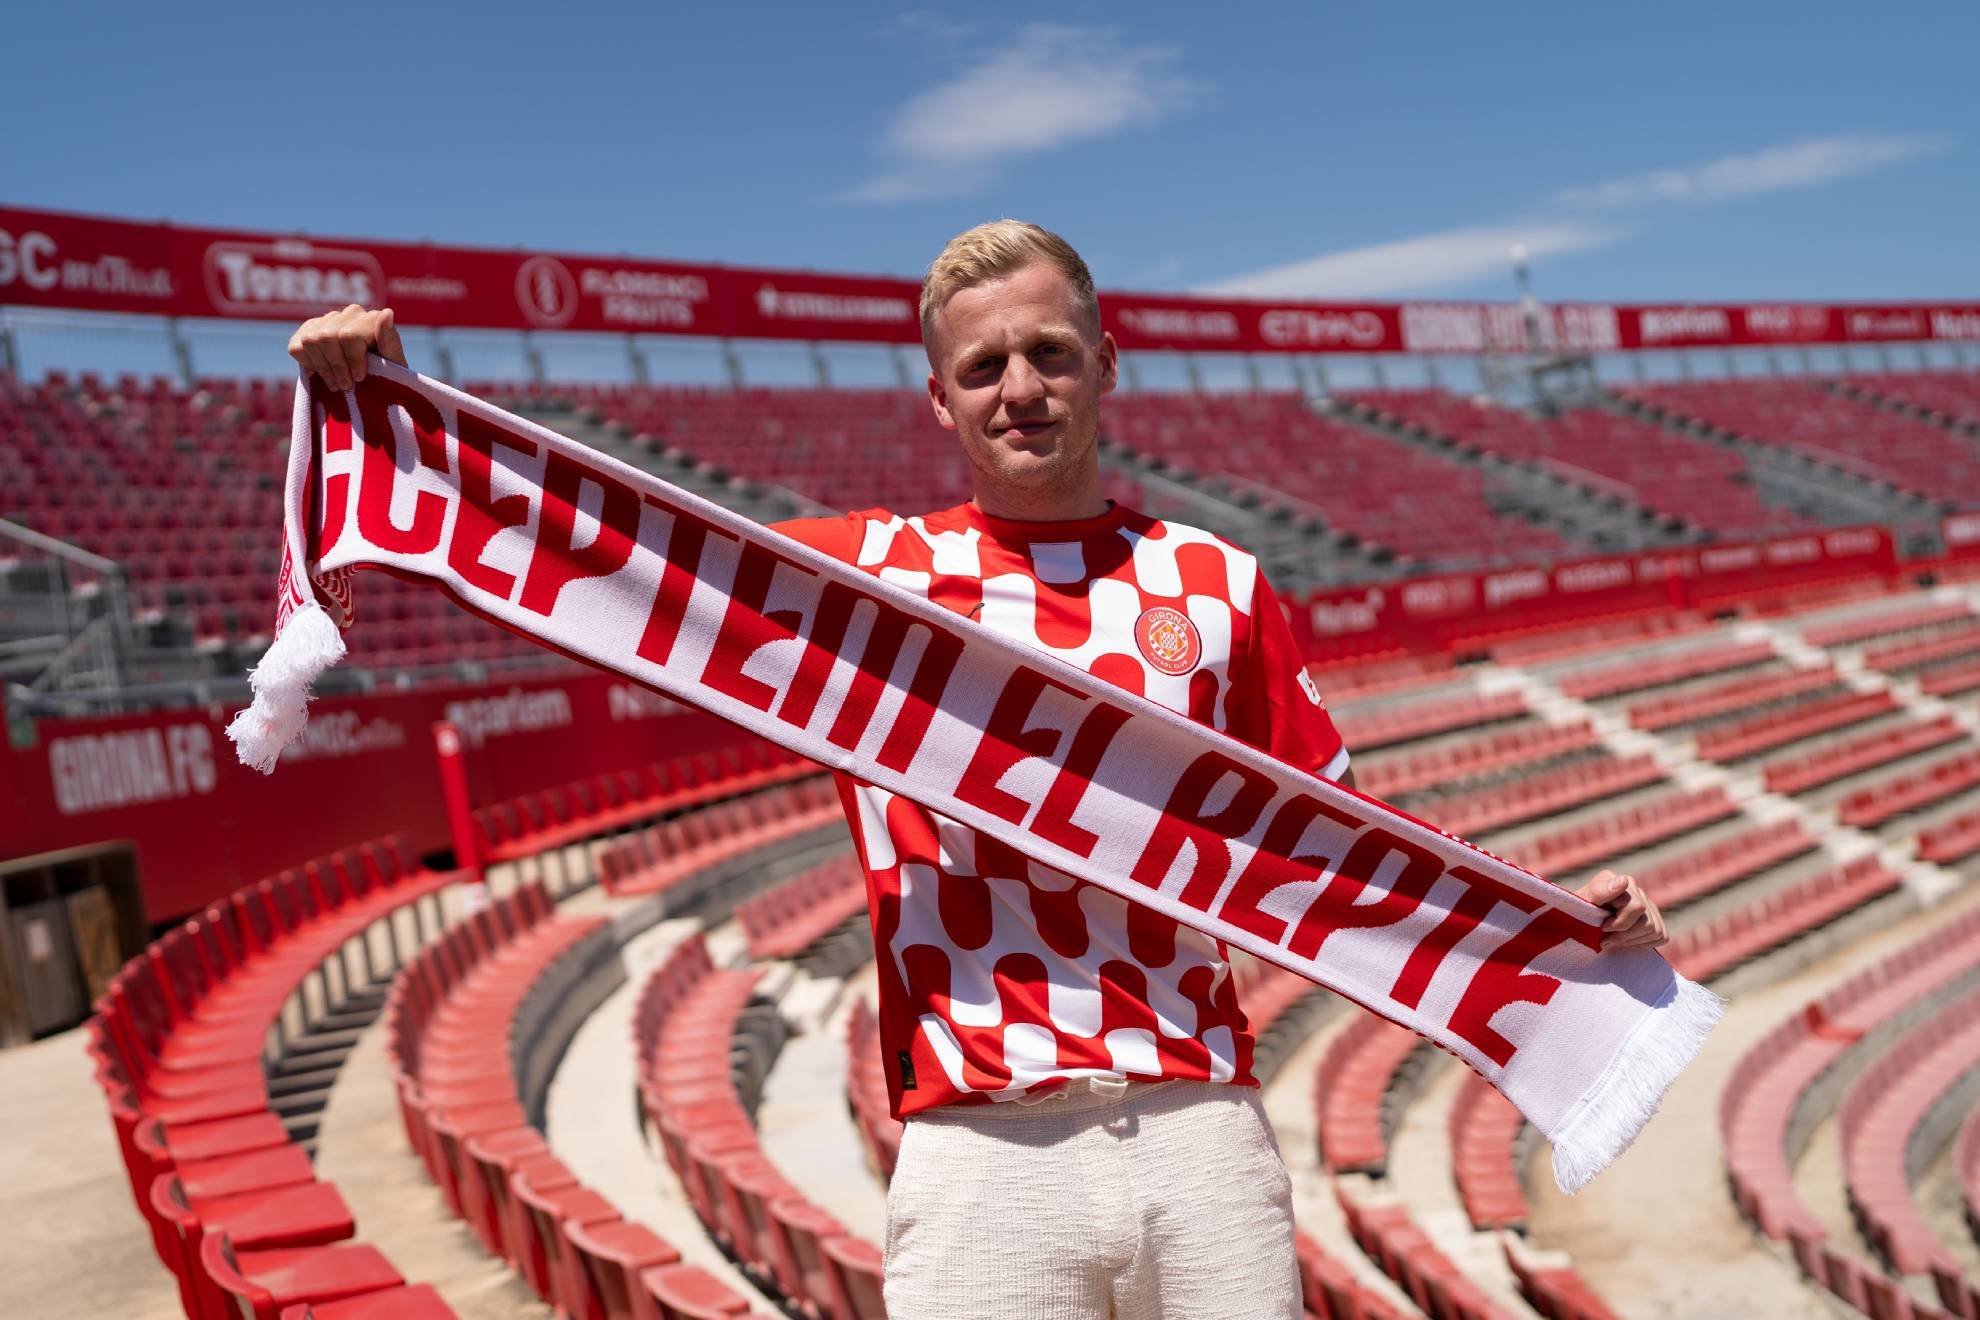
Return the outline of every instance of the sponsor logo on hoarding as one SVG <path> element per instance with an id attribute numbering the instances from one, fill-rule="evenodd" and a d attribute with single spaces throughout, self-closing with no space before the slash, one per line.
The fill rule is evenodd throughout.
<path id="1" fill-rule="evenodd" d="M 1779 565 L 1810 562 L 1821 558 L 1822 548 L 1816 537 L 1804 536 L 1768 542 L 1764 548 L 1765 557 L 1770 564 Z"/>
<path id="2" fill-rule="evenodd" d="M 1804 304 L 1749 305 L 1743 309 L 1742 317 L 1749 336 L 1758 339 L 1797 342 L 1819 340 L 1825 336 L 1829 327 L 1829 309 L 1823 306 Z"/>
<path id="3" fill-rule="evenodd" d="M 31 230 L 18 235 L 0 229 L 0 290 L 17 283 L 38 292 L 55 291 L 168 299 L 175 293 L 169 269 L 140 267 L 120 255 L 108 254 L 89 260 L 61 259 L 56 241 L 45 232 Z"/>
<path id="4" fill-rule="evenodd" d="M 1424 580 L 1405 583 L 1402 589 L 1402 603 L 1405 613 L 1414 616 L 1444 614 L 1472 608 L 1478 603 L 1475 582 L 1468 577 Z"/>
<path id="5" fill-rule="evenodd" d="M 1621 341 L 1619 319 L 1615 306 L 1599 304 L 1571 304 L 1558 307 L 1554 310 L 1557 346 L 1564 349 L 1583 351 L 1601 351 L 1619 348 Z"/>
<path id="6" fill-rule="evenodd" d="M 1359 596 L 1330 601 L 1316 599 L 1308 606 L 1314 633 L 1333 636 L 1372 631 L 1378 627 L 1385 596 L 1381 588 L 1371 588 Z"/>
<path id="7" fill-rule="evenodd" d="M 213 792 L 216 776 L 211 732 L 205 724 L 182 723 L 53 739 L 48 746 L 48 761 L 57 810 L 68 815 Z"/>
<path id="8" fill-rule="evenodd" d="M 603 319 L 614 324 L 635 327 L 661 326 L 679 329 L 694 327 L 697 305 L 708 301 L 709 289 L 706 277 L 690 273 L 585 267 L 579 273 L 579 287 L 585 296 L 598 298 Z"/>
<path id="9" fill-rule="evenodd" d="M 1374 348 L 1383 346 L 1388 336 L 1380 314 L 1367 310 L 1344 311 L 1309 309 L 1276 309 L 1262 313 L 1259 323 L 1260 335 L 1267 344 L 1282 348 L 1314 348 L 1331 347 Z"/>
<path id="10" fill-rule="evenodd" d="M 1874 530 L 1859 528 L 1833 530 L 1824 535 L 1823 547 L 1831 557 L 1858 556 L 1876 553 L 1881 547 L 1881 539 Z"/>
<path id="11" fill-rule="evenodd" d="M 1496 607 L 1517 601 L 1546 595 L 1548 587 L 1548 575 L 1545 569 L 1531 568 L 1511 570 L 1489 574 L 1484 579 L 1484 594 L 1487 607 Z"/>
<path id="12" fill-rule="evenodd" d="M 301 736 L 281 753 L 281 760 L 288 761 L 323 758 L 338 758 L 399 748 L 406 744 L 407 736 L 404 725 L 383 716 L 366 719 L 356 711 L 313 712 Z"/>
<path id="13" fill-rule="evenodd" d="M 567 325 L 576 313 L 578 301 L 577 283 L 564 263 L 547 256 L 534 256 L 525 261 L 517 272 L 516 292 L 519 308 L 532 324 L 546 328 L 555 328 Z"/>
<path id="14" fill-rule="evenodd" d="M 907 298 L 900 297 L 781 291 L 766 282 L 753 295 L 760 315 L 768 319 L 817 320 L 847 323 L 906 324 L 917 320 L 917 311 Z"/>
<path id="15" fill-rule="evenodd" d="M 204 258 L 205 283 L 212 302 L 221 313 L 260 315 L 276 312 L 306 314 L 354 303 L 372 305 L 385 284 L 378 263 L 368 252 L 326 248 L 300 240 L 279 240 L 269 243 L 217 242 L 208 246 Z"/>
<path id="16" fill-rule="evenodd" d="M 1920 310 L 1851 310 L 1846 313 L 1846 331 L 1849 338 L 1884 339 L 1922 339 L 1927 337 L 1925 318 Z"/>
<path id="17" fill-rule="evenodd" d="M 1744 545 L 1707 547 L 1700 550 L 1699 557 L 1701 568 L 1708 572 L 1722 572 L 1755 567 L 1760 563 L 1761 554 L 1758 545 Z"/>
<path id="18" fill-rule="evenodd" d="M 1241 334 L 1237 315 L 1223 310 L 1174 308 L 1124 308 L 1117 314 L 1124 329 L 1148 338 L 1236 341 Z"/>
<path id="19" fill-rule="evenodd" d="M 480 748 L 488 739 L 520 733 L 567 727 L 574 722 L 569 694 L 562 687 L 529 692 L 513 687 L 509 692 L 497 696 L 451 702 L 444 709 L 444 717 L 455 725 L 469 748 Z"/>
<path id="20" fill-rule="evenodd" d="M 1934 309 L 1930 314 L 1932 337 L 1943 340 L 1980 340 L 1980 311 L 1957 311 L 1949 309 Z"/>
<path id="21" fill-rule="evenodd" d="M 1639 315 L 1639 335 L 1641 342 L 1647 345 L 1684 340 L 1729 340 L 1731 336 L 1731 319 L 1726 309 L 1709 307 L 1644 308 Z"/>
<path id="22" fill-rule="evenodd" d="M 1572 593 L 1590 592 L 1631 585 L 1632 573 L 1629 563 L 1622 560 L 1599 560 L 1561 566 L 1555 570 L 1555 582 L 1560 591 Z"/>
<path id="23" fill-rule="evenodd" d="M 683 713 L 687 708 L 668 698 L 645 689 L 623 684 L 613 684 L 607 691 L 608 716 L 611 720 L 618 722 L 665 717 Z"/>
<path id="24" fill-rule="evenodd" d="M 1980 512 L 1948 516 L 1942 523 L 1942 536 L 1948 548 L 1980 543 Z"/>

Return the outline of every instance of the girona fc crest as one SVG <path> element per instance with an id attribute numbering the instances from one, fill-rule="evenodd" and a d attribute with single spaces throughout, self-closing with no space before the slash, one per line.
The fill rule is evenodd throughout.
<path id="1" fill-rule="evenodd" d="M 1173 676 L 1185 674 L 1195 668 L 1202 656 L 1202 642 L 1196 627 L 1183 611 L 1168 607 L 1151 607 L 1141 614 L 1135 625 L 1135 639 L 1143 657 L 1160 672 Z"/>

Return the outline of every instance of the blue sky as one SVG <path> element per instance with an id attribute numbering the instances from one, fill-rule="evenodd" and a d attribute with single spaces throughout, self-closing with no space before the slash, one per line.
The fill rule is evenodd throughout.
<path id="1" fill-rule="evenodd" d="M 9 76 L 0 82 L 0 201 L 198 223 L 915 275 L 952 232 L 986 217 L 1018 214 L 1062 231 L 1086 253 L 1103 287 L 1347 297 L 1507 296 L 1506 246 L 1522 240 L 1534 251 L 1537 291 L 1552 299 L 1980 297 L 1980 102 L 1971 83 L 1980 9 L 1971 4 L 1798 4 L 1528 5 L 1063 5 L 1041 12 L 780 5 L 402 5 L 369 19 L 363 7 L 41 5 L 8 16 Z"/>

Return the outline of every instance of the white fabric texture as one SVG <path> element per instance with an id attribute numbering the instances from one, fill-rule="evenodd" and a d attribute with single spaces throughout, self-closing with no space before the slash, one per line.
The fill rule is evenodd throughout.
<path id="1" fill-rule="evenodd" d="M 1076 1083 L 1032 1105 L 946 1106 L 908 1119 L 889 1192 L 884 1284 L 888 1313 L 894 1320 L 1185 1320 L 1299 1320 L 1302 1314 L 1289 1176 L 1256 1089 L 1178 1080 L 1126 1086 Z"/>

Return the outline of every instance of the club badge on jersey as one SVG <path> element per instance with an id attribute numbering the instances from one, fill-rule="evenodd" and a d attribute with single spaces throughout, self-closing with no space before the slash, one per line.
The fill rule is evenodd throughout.
<path id="1" fill-rule="evenodd" d="M 1177 676 L 1190 672 L 1198 665 L 1203 653 L 1201 638 L 1194 623 L 1182 611 L 1166 606 L 1156 606 L 1143 611 L 1135 625 L 1135 638 L 1141 654 L 1155 668 L 1166 675 Z"/>

